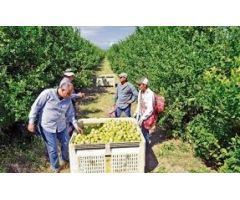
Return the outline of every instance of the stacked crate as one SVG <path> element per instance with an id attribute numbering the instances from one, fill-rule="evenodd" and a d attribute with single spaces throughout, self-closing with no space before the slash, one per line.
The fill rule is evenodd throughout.
<path id="1" fill-rule="evenodd" d="M 104 87 L 115 87 L 115 75 L 113 74 L 107 74 L 103 75 L 99 75 L 96 80 L 96 86 L 99 87 L 99 86 Z"/>

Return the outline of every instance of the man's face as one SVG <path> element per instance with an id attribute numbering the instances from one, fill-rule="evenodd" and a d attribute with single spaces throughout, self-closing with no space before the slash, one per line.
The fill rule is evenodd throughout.
<path id="1" fill-rule="evenodd" d="M 74 76 L 69 76 L 69 78 L 68 76 L 69 80 L 73 81 L 74 80 Z"/>
<path id="2" fill-rule="evenodd" d="M 146 85 L 142 83 L 140 83 L 139 85 L 138 83 L 139 90 L 144 91 L 146 90 Z"/>
<path id="3" fill-rule="evenodd" d="M 119 79 L 121 83 L 127 82 L 126 81 L 126 77 L 120 76 L 119 75 Z"/>
<path id="4" fill-rule="evenodd" d="M 67 98 L 71 96 L 73 89 L 72 88 L 64 89 L 62 88 L 61 92 L 62 91 L 61 97 L 62 96 L 63 98 Z"/>

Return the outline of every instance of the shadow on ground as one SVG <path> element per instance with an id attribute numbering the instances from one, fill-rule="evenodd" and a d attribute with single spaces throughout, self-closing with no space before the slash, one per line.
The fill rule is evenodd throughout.
<path id="1" fill-rule="evenodd" d="M 22 163 L 20 159 L 18 161 L 14 163 L 10 163 L 6 165 L 6 172 L 9 173 L 32 173 L 30 164 Z"/>
<path id="2" fill-rule="evenodd" d="M 167 137 L 165 133 L 166 133 L 164 129 L 158 128 L 152 133 L 151 134 L 151 138 L 150 136 L 151 144 L 146 146 L 146 161 L 145 172 L 151 172 L 156 168 L 157 168 L 159 163 L 156 156 L 153 151 L 152 148 L 154 145 L 159 144 L 170 139 L 170 137 Z"/>
<path id="3" fill-rule="evenodd" d="M 98 96 L 101 95 L 105 94 L 109 94 L 109 92 L 108 88 L 104 87 L 98 87 L 94 86 L 96 87 L 87 88 L 82 90 L 81 92 L 85 93 L 86 96 L 82 99 L 81 98 L 80 102 L 85 105 L 91 104 L 95 102 L 96 102 Z M 111 94 L 113 94 L 112 92 Z"/>
<path id="4" fill-rule="evenodd" d="M 82 93 L 83 92 L 90 95 L 93 94 L 91 95 L 95 94 L 95 95 L 103 93 L 107 93 L 109 91 L 104 87 L 100 87 L 94 86 L 94 87 L 82 89 Z"/>
<path id="5" fill-rule="evenodd" d="M 97 117 L 102 117 L 107 116 L 105 117 L 109 116 L 107 115 L 109 111 L 112 107 L 111 104 L 111 100 L 112 102 L 114 92 L 114 88 L 94 87 L 93 88 L 85 90 L 84 89 L 85 96 L 86 94 L 85 98 L 79 100 L 76 105 L 77 113 L 77 117 L 80 118 L 87 118 L 96 116 Z"/>
<path id="6" fill-rule="evenodd" d="M 89 118 L 89 114 L 98 113 L 102 111 L 99 109 L 90 109 L 92 110 L 88 109 L 83 109 L 81 110 L 80 111 L 78 115 L 82 117 L 80 118 Z"/>

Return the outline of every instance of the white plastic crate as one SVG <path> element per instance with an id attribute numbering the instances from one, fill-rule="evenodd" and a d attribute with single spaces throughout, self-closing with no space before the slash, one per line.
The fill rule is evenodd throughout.
<path id="1" fill-rule="evenodd" d="M 145 140 L 139 127 L 138 126 L 138 131 L 141 137 L 141 142 L 124 142 L 120 143 L 98 144 L 72 144 L 76 136 L 76 133 L 73 134 L 70 140 L 69 146 L 70 162 L 70 171 L 77 173 L 106 173 L 104 172 L 118 173 L 127 172 L 125 173 L 140 172 L 144 172 L 145 164 Z M 97 124 L 104 123 L 110 120 L 123 120 L 132 121 L 136 126 L 137 124 L 136 119 L 130 118 L 102 118 L 96 119 L 90 118 L 92 119 L 80 119 L 79 123 L 84 125 Z"/>
<path id="2" fill-rule="evenodd" d="M 99 75 L 96 80 L 96 85 L 97 87 L 101 86 L 106 87 L 115 87 L 115 75 L 113 74 L 107 74 L 103 75 Z"/>

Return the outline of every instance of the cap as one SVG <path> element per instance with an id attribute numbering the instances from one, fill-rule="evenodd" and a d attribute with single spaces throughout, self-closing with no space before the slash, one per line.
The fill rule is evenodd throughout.
<path id="1" fill-rule="evenodd" d="M 64 71 L 67 72 L 73 72 L 74 70 L 70 68 L 68 68 Z"/>
<path id="2" fill-rule="evenodd" d="M 123 77 L 127 78 L 127 73 L 122 72 L 122 73 L 119 74 L 119 77 Z"/>
<path id="3" fill-rule="evenodd" d="M 74 73 L 72 69 L 70 68 L 69 68 L 65 70 L 64 73 L 65 76 L 74 76 Z"/>
<path id="4" fill-rule="evenodd" d="M 137 81 L 137 84 L 143 84 L 148 85 L 149 81 L 147 78 L 144 77 L 140 79 Z"/>
<path id="5" fill-rule="evenodd" d="M 74 76 L 74 73 L 72 72 L 64 72 L 64 75 L 67 76 Z"/>

